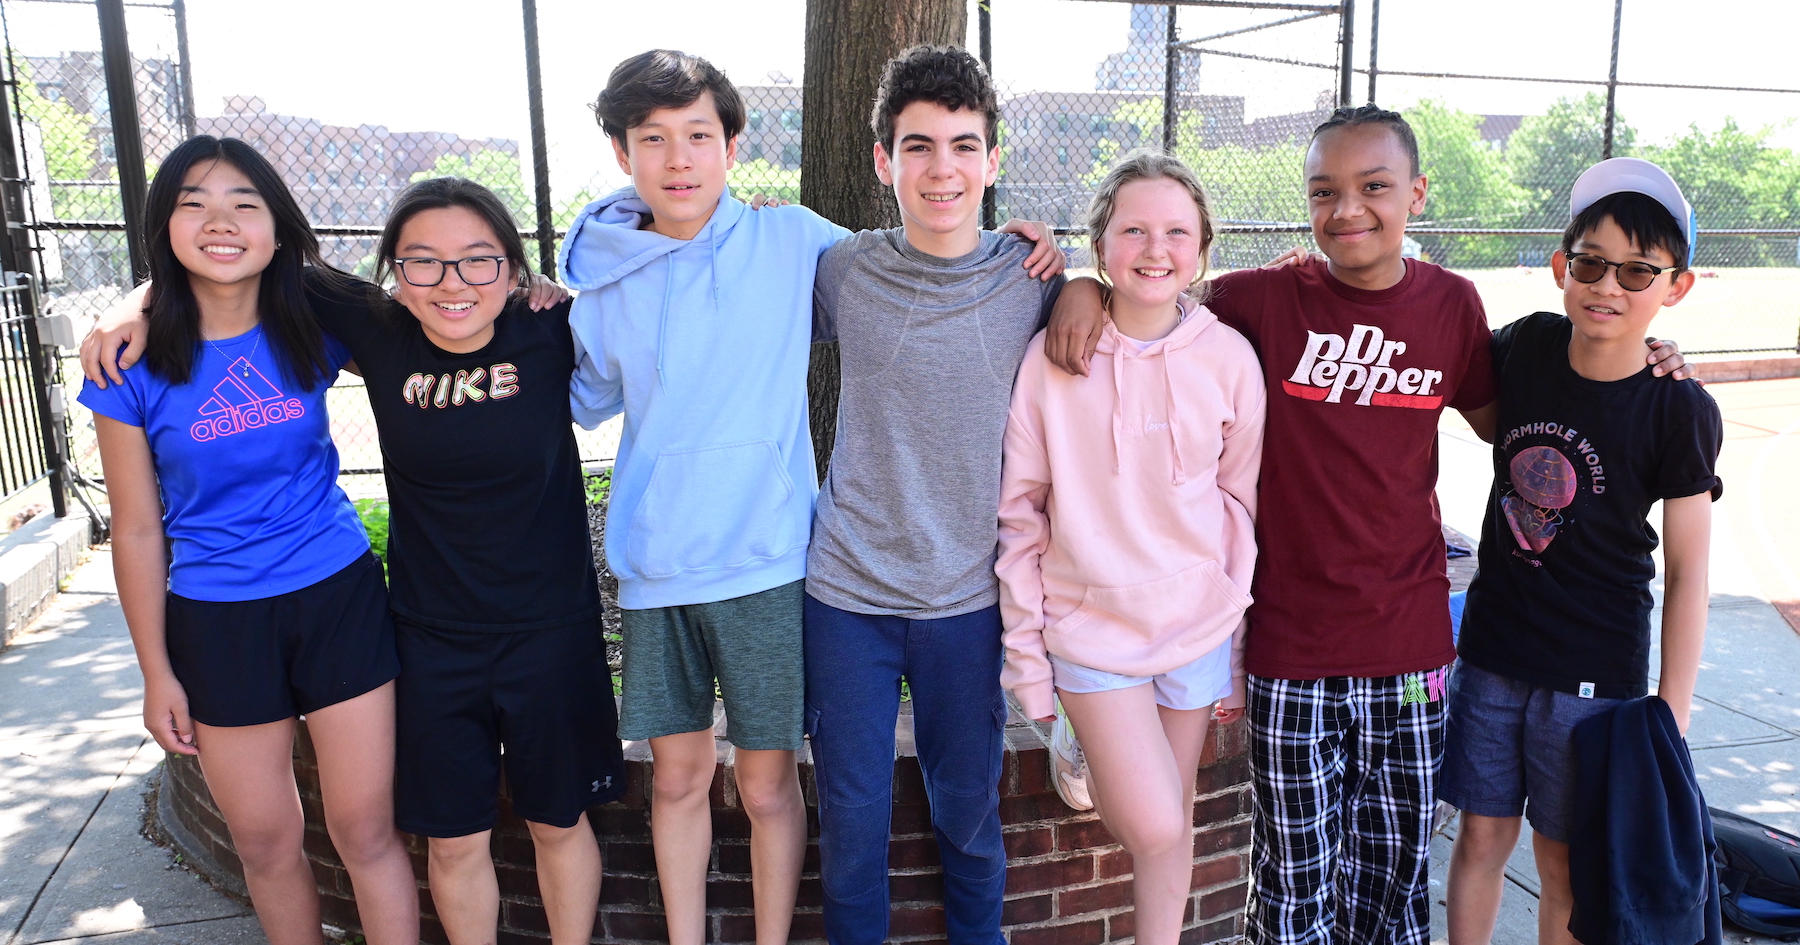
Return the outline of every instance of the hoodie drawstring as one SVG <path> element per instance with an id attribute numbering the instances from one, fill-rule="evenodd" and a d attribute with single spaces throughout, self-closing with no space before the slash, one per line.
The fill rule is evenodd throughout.
<path id="1" fill-rule="evenodd" d="M 1121 440 L 1124 421 L 1124 394 L 1122 378 L 1124 365 L 1123 356 L 1123 338 L 1115 339 L 1112 370 L 1115 390 L 1114 403 L 1115 407 L 1112 419 L 1112 432 L 1115 462 L 1114 469 L 1115 476 L 1122 475 L 1122 447 Z"/>
<path id="2" fill-rule="evenodd" d="M 657 351 L 657 372 L 659 384 L 666 389 L 665 359 L 667 328 L 671 298 L 673 293 L 675 263 L 671 254 L 664 259 L 666 270 L 665 288 L 658 328 Z"/>
<path id="3" fill-rule="evenodd" d="M 1164 384 L 1166 412 L 1172 462 L 1172 485 L 1181 485 L 1187 482 L 1184 459 L 1181 449 L 1177 402 L 1166 347 L 1155 354 L 1160 365 Z M 1114 388 L 1114 409 L 1112 419 L 1112 435 L 1114 451 L 1114 475 L 1122 475 L 1122 433 L 1125 421 L 1123 374 L 1126 366 L 1125 345 L 1129 342 L 1122 336 L 1118 336 L 1112 350 L 1112 369 Z"/>
<path id="4" fill-rule="evenodd" d="M 1158 359 L 1161 363 L 1165 388 L 1167 420 L 1173 461 L 1172 484 L 1183 485 L 1187 480 L 1180 444 L 1180 432 L 1177 421 L 1177 401 L 1173 390 L 1171 373 L 1169 369 L 1169 360 L 1165 351 Z"/>
<path id="5" fill-rule="evenodd" d="M 657 368 L 659 382 L 666 388 L 667 384 L 664 354 L 666 346 L 667 328 L 671 301 L 674 291 L 674 275 L 675 265 L 672 253 L 666 259 L 667 273 L 658 335 Z M 721 312 L 720 293 L 718 271 L 718 240 L 708 237 L 709 257 L 709 276 L 711 283 L 711 297 L 715 316 Z"/>

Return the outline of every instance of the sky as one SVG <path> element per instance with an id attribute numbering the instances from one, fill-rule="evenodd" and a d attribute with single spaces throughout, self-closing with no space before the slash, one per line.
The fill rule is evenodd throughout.
<path id="1" fill-rule="evenodd" d="M 272 111 L 344 124 L 383 124 L 396 131 L 438 131 L 529 140 L 520 7 L 505 0 L 186 0 L 196 101 L 200 114 L 218 114 L 225 95 L 260 94 Z M 614 63 L 647 47 L 673 47 L 706 56 L 741 84 L 765 84 L 773 73 L 801 79 L 805 0 L 538 0 L 546 111 L 555 189 L 614 185 L 623 181 L 589 107 Z M 1498 4 L 1448 0 L 1383 0 L 1379 42 L 1382 69 L 1605 80 L 1610 47 L 1613 0 L 1510 0 Z M 1620 79 L 1751 86 L 1800 86 L 1791 55 L 1792 38 L 1800 35 L 1800 5 L 1780 0 L 1747 0 L 1703 5 L 1687 0 L 1625 0 Z M 995 76 L 1009 91 L 1093 89 L 1096 64 L 1126 44 L 1129 6 L 1102 0 L 992 0 Z M 1778 142 L 1800 148 L 1800 95 L 1743 94 L 1624 88 L 1619 107 L 1646 143 L 1664 139 L 1694 123 L 1713 130 L 1728 113 L 1749 127 L 1779 125 Z M 1324 71 L 1207 56 L 1199 79 L 1203 93 L 1244 95 L 1248 117 L 1307 109 L 1336 79 Z M 1585 92 L 1580 86 L 1384 77 L 1377 97 L 1391 107 L 1434 96 L 1467 111 L 1501 114 L 1539 113 L 1559 96 Z M 11 42 L 32 55 L 99 47 L 92 5 L 7 0 Z M 1317 62 L 1335 58 L 1335 17 L 1218 41 L 1216 45 L 1258 55 Z M 1182 36 L 1192 38 L 1285 18 L 1293 13 L 1187 8 L 1177 18 Z M 174 49 L 167 12 L 136 7 L 129 9 L 134 56 L 149 57 Z M 1369 1 L 1358 3 L 1356 61 L 1367 64 Z"/>

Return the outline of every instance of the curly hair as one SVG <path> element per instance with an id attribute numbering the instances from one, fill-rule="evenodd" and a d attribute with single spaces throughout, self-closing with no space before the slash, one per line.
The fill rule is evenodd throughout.
<path id="1" fill-rule="evenodd" d="M 918 101 L 935 103 L 951 111 L 967 110 L 980 112 L 985 119 L 985 145 L 989 150 L 997 144 L 1000 113 L 994 88 L 980 61 L 964 49 L 951 46 L 918 45 L 905 50 L 887 63 L 878 87 L 870 124 L 878 141 L 889 153 L 893 151 L 896 117 L 909 105 Z"/>
<path id="2" fill-rule="evenodd" d="M 624 148 L 626 131 L 645 122 L 653 111 L 663 108 L 684 108 L 694 103 L 703 93 L 710 92 L 727 141 L 737 136 L 744 129 L 746 110 L 741 94 L 725 75 L 705 59 L 674 50 L 656 49 L 628 58 L 615 67 L 593 106 L 597 121 L 608 136 Z"/>
<path id="3" fill-rule="evenodd" d="M 1360 106 L 1346 106 L 1335 109 L 1326 120 L 1315 128 L 1311 140 L 1315 141 L 1326 132 L 1338 128 L 1376 124 L 1388 127 L 1402 146 L 1410 161 L 1411 177 L 1419 177 L 1421 167 L 1419 150 L 1415 134 L 1409 123 L 1399 112 L 1383 109 L 1373 103 Z"/>

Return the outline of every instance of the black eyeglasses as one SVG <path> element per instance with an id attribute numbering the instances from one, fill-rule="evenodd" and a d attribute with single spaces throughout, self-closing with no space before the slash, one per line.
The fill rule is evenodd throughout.
<path id="1" fill-rule="evenodd" d="M 1593 254 L 1577 254 L 1568 256 L 1568 272 L 1576 281 L 1586 284 L 1597 283 L 1603 278 L 1608 267 L 1616 268 L 1618 285 L 1625 290 L 1635 292 L 1647 289 L 1662 272 L 1675 271 L 1678 267 L 1659 267 L 1636 261 L 1614 262 Z"/>
<path id="2" fill-rule="evenodd" d="M 435 287 L 442 283 L 448 269 L 454 267 L 462 281 L 468 286 L 479 286 L 491 284 L 499 278 L 501 263 L 507 260 L 506 256 L 483 255 L 467 257 L 455 260 L 443 260 L 426 257 L 395 258 L 395 263 L 403 278 L 410 284 L 417 287 Z"/>

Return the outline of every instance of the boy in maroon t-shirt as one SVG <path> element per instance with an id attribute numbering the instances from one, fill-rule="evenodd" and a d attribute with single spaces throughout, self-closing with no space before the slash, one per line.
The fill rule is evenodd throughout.
<path id="1" fill-rule="evenodd" d="M 1427 188 L 1413 132 L 1400 114 L 1370 105 L 1339 109 L 1316 130 L 1304 163 L 1313 237 L 1328 261 L 1228 273 L 1213 281 L 1207 307 L 1256 346 L 1268 384 L 1268 418 L 1260 487 L 1259 554 L 1246 644 L 1254 805 L 1249 943 L 1425 943 L 1429 941 L 1428 861 L 1436 776 L 1442 757 L 1443 696 L 1452 648 L 1443 540 L 1436 496 L 1438 418 L 1444 406 L 1456 407 L 1485 440 L 1492 436 L 1495 389 L 1485 311 L 1472 283 L 1431 264 L 1402 258 L 1402 236 L 1409 215 L 1423 212 Z M 1082 278 L 1066 285 L 1052 320 L 1046 353 L 1066 370 L 1082 374 L 1102 317 L 1097 283 Z"/>

